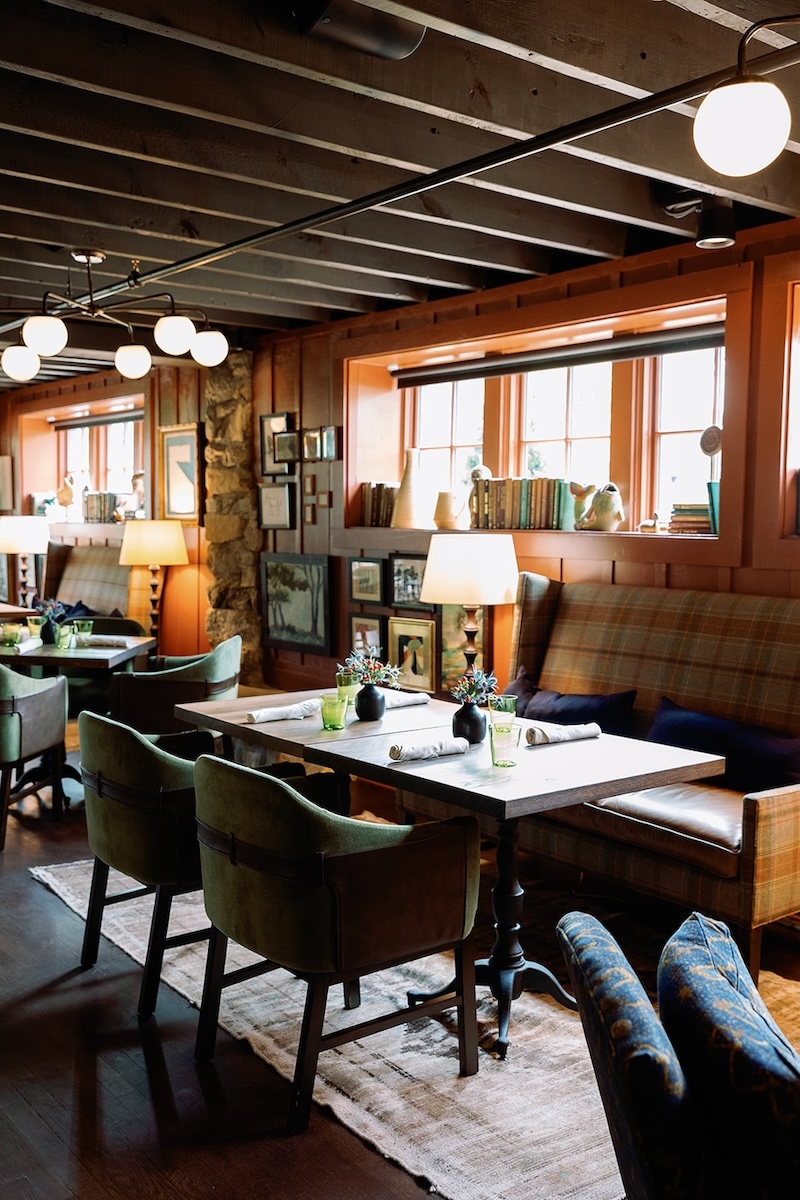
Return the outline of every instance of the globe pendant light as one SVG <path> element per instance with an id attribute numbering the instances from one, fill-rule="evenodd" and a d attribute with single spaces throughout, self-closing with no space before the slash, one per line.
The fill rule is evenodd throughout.
<path id="1" fill-rule="evenodd" d="M 22 338 L 26 346 L 33 350 L 40 356 L 55 356 L 66 346 L 68 339 L 68 333 L 66 325 L 62 319 L 56 316 L 43 314 L 29 316 L 22 327 Z"/>
<path id="2" fill-rule="evenodd" d="M 710 91 L 698 109 L 693 126 L 693 137 L 696 149 L 705 163 L 720 174 L 735 177 L 750 175 L 762 170 L 776 159 L 786 145 L 791 127 L 790 109 L 780 89 L 770 81 L 755 75 L 742 75 L 727 81 Z"/>
<path id="3" fill-rule="evenodd" d="M 27 382 L 37 374 L 41 365 L 39 356 L 35 351 L 24 345 L 16 344 L 5 348 L 0 357 L 0 366 L 7 376 L 16 382 Z"/>
<path id="4" fill-rule="evenodd" d="M 190 348 L 191 357 L 201 365 L 209 367 L 219 365 L 226 357 L 229 351 L 228 341 L 220 331 L 207 329 L 202 331 L 197 334 Z"/>
<path id="5" fill-rule="evenodd" d="M 150 371 L 152 364 L 152 359 L 149 351 L 146 346 L 132 343 L 123 343 L 116 351 L 114 360 L 116 369 L 124 378 L 133 379 L 141 378 Z"/>
<path id="6" fill-rule="evenodd" d="M 153 333 L 154 339 L 158 347 L 166 353 L 176 355 L 180 355 L 189 351 L 197 334 L 195 325 L 188 317 L 174 313 L 163 316 L 156 322 Z"/>

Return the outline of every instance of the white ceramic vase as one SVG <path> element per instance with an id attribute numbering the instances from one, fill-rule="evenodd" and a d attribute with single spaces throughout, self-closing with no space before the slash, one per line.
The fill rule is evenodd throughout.
<path id="1" fill-rule="evenodd" d="M 424 485 L 420 473 L 419 450 L 413 446 L 405 451 L 405 470 L 395 500 L 391 523 L 392 528 L 421 529 L 432 528 L 432 505 L 428 490 Z"/>

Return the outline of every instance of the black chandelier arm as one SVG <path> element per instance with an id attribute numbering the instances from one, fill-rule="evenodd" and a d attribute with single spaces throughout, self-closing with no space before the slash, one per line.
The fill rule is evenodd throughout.
<path id="1" fill-rule="evenodd" d="M 763 19 L 756 22 L 747 29 L 740 39 L 738 50 L 738 63 L 737 74 L 745 77 L 748 73 L 746 58 L 748 43 L 759 30 L 770 27 L 800 22 L 800 14 L 789 15 Z"/>

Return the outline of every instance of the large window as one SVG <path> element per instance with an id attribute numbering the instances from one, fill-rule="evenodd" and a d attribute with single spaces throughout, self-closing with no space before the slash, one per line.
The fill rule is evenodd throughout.
<path id="1" fill-rule="evenodd" d="M 135 489 L 133 476 L 143 469 L 143 421 L 139 419 L 114 421 L 100 424 L 74 425 L 59 430 L 59 455 L 62 466 L 61 475 L 72 480 L 73 500 L 66 513 L 66 521 L 84 521 L 83 491 L 112 493 L 121 497 L 131 497 Z"/>
<path id="2" fill-rule="evenodd" d="M 609 480 L 611 432 L 612 363 L 592 364 L 530 372 L 523 376 L 523 405 L 517 474 L 565 479 L 601 486 Z"/>
<path id="3" fill-rule="evenodd" d="M 483 460 L 484 401 L 484 380 L 471 380 L 453 383 L 430 384 L 421 387 L 417 390 L 415 420 L 416 444 L 420 449 L 420 467 L 425 478 L 440 490 L 450 489 L 460 491 L 470 486 L 472 469 Z"/>
<path id="4" fill-rule="evenodd" d="M 720 349 L 704 349 L 661 356 L 653 362 L 651 403 L 653 407 L 653 426 L 652 449 L 654 460 L 653 506 L 660 516 L 667 518 L 674 503 L 704 504 L 708 502 L 707 483 L 720 477 L 721 455 L 708 456 L 700 447 L 701 433 L 711 425 L 722 426 L 724 394 L 724 351 Z"/>

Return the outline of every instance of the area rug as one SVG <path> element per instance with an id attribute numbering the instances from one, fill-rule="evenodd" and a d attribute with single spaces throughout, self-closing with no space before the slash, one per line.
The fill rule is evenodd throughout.
<path id="1" fill-rule="evenodd" d="M 437 1019 L 422 1019 L 321 1054 L 314 1099 L 330 1107 L 341 1122 L 447 1200 L 620 1200 L 623 1190 L 579 1018 L 546 997 L 523 994 L 513 1005 L 510 1051 L 506 1061 L 499 1061 L 490 1051 L 496 1029 L 494 1000 L 480 987 L 479 1025 L 482 1049 L 478 1076 L 459 1078 L 454 1016 L 448 1013 Z M 224 991 L 219 1024 L 235 1037 L 247 1039 L 255 1052 L 287 1078 L 291 1079 L 305 985 L 286 972 L 278 971 Z M 431 989 L 452 978 L 452 960 L 444 954 L 362 979 L 362 1014 L 402 1006 L 407 988 Z M 103 933 L 138 962 L 143 962 L 152 898 L 147 897 L 105 910 Z M 32 874 L 80 915 L 85 916 L 91 870 L 89 861 L 31 869 Z M 162 979 L 196 1006 L 200 1001 L 205 955 L 204 943 L 167 951 Z M 199 893 L 175 900 L 171 933 L 207 924 Z M 341 990 L 336 989 L 329 1000 L 327 1026 L 331 1029 L 354 1019 L 341 1009 Z M 254 956 L 231 943 L 227 965 L 232 969 L 252 961 Z M 111 889 L 122 891 L 129 881 L 111 872 Z"/>

